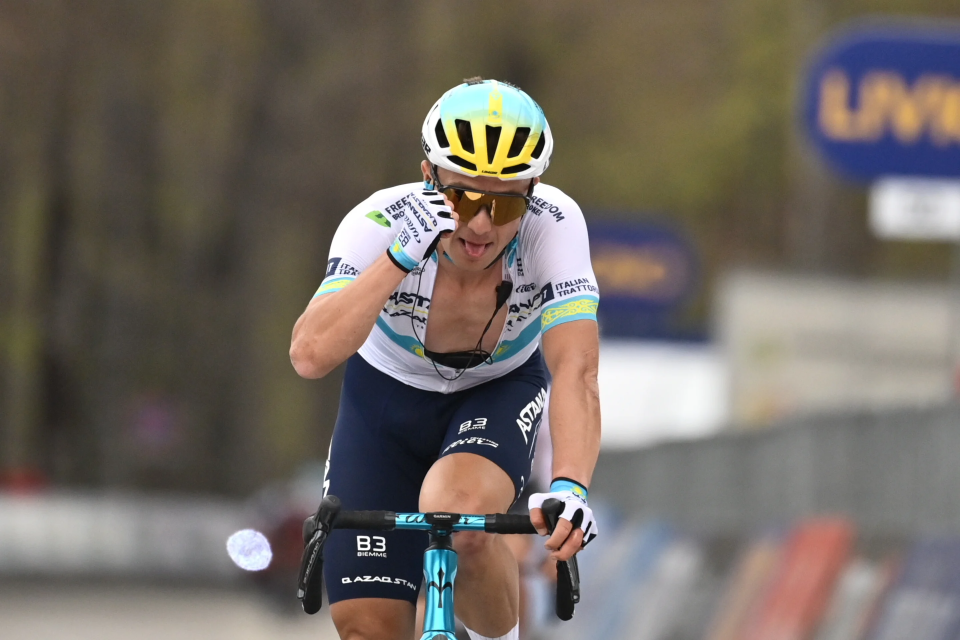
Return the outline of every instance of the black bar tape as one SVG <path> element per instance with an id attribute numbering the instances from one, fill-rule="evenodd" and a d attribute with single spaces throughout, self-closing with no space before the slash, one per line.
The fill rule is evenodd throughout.
<path id="1" fill-rule="evenodd" d="M 536 530 L 532 524 L 528 515 L 510 514 L 492 514 L 486 516 L 484 531 L 492 533 L 511 534 L 536 534 Z"/>
<path id="2" fill-rule="evenodd" d="M 396 527 L 396 513 L 388 511 L 341 511 L 336 517 L 333 523 L 333 528 L 338 529 L 352 529 L 386 531 L 394 530 Z"/>

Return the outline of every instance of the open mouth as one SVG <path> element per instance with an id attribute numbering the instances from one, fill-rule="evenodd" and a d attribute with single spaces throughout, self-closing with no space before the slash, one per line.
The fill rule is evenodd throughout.
<path id="1" fill-rule="evenodd" d="M 487 249 L 492 243 L 475 243 L 467 241 L 461 238 L 460 241 L 467 256 L 473 258 L 481 258 Z"/>

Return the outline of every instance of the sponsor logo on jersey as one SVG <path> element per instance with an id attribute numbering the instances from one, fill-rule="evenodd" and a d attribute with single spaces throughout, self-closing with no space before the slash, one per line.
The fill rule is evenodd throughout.
<path id="1" fill-rule="evenodd" d="M 527 320 L 534 312 L 545 304 L 555 298 L 552 283 L 546 283 L 537 294 L 524 300 L 520 300 L 508 306 L 508 314 L 507 327 L 512 328 L 515 322 L 520 325 Z M 531 283 L 523 286 L 527 292 L 535 290 L 537 284 Z"/>
<path id="2" fill-rule="evenodd" d="M 519 286 L 515 289 L 517 293 L 524 293 L 532 291 L 536 288 L 536 283 L 528 283 Z"/>
<path id="3" fill-rule="evenodd" d="M 422 323 L 426 323 L 426 315 L 429 311 L 431 299 L 411 293 L 394 291 L 390 296 L 381 311 L 391 317 L 413 317 L 413 319 Z"/>
<path id="4" fill-rule="evenodd" d="M 324 277 L 329 277 L 335 275 L 337 267 L 342 259 L 338 257 L 335 257 L 328 260 L 326 272 Z"/>
<path id="5" fill-rule="evenodd" d="M 580 278 L 575 280 L 558 282 L 556 286 L 556 295 L 561 297 L 571 295 L 577 293 L 598 293 L 598 288 L 594 285 L 586 278 Z"/>
<path id="6" fill-rule="evenodd" d="M 343 261 L 341 257 L 335 257 L 328 260 L 325 277 L 330 277 L 335 275 L 350 276 L 356 276 L 361 272 L 356 268 Z"/>
<path id="7" fill-rule="evenodd" d="M 521 410 L 520 414 L 516 422 L 522 433 L 525 443 L 529 444 L 529 439 L 528 435 L 533 429 L 534 425 L 538 423 L 538 418 L 541 414 L 546 400 L 546 390 L 542 388 L 537 396 Z"/>
<path id="8" fill-rule="evenodd" d="M 525 316 L 539 308 L 545 303 L 551 301 L 555 298 L 552 284 L 548 283 L 535 295 L 525 300 L 520 300 L 509 306 L 509 313 Z M 523 285 L 524 291 L 528 292 L 536 289 L 536 284 L 531 283 L 527 285 Z"/>
<path id="9" fill-rule="evenodd" d="M 538 307 L 541 307 L 548 302 L 553 300 L 555 297 L 554 293 L 554 289 L 552 283 L 547 283 L 541 290 L 538 295 L 540 299 Z"/>
<path id="10" fill-rule="evenodd" d="M 499 444 L 491 440 L 481 437 L 468 437 L 470 438 L 461 439 L 454 442 L 444 449 L 443 454 L 456 447 L 464 445 L 478 445 L 489 446 L 495 448 L 499 447 Z"/>
<path id="11" fill-rule="evenodd" d="M 409 196 L 405 196 L 395 202 L 383 208 L 383 211 L 388 215 L 395 220 L 398 220 L 404 216 L 403 210 L 409 206 Z"/>
<path id="12" fill-rule="evenodd" d="M 379 583 L 400 585 L 405 586 L 415 591 L 416 587 L 413 583 L 401 578 L 394 578 L 386 576 L 374 576 L 367 575 L 363 576 L 357 576 L 351 579 L 350 577 L 343 577 L 341 580 L 342 584 L 369 583 Z"/>
<path id="13" fill-rule="evenodd" d="M 554 220 L 558 222 L 565 219 L 562 210 L 557 206 L 537 196 L 532 196 L 527 210 L 537 216 L 538 216 L 546 212 L 553 216 Z"/>
<path id="14" fill-rule="evenodd" d="M 390 228 L 391 224 L 389 220 L 379 211 L 371 211 L 364 216 L 381 226 L 388 228 Z"/>

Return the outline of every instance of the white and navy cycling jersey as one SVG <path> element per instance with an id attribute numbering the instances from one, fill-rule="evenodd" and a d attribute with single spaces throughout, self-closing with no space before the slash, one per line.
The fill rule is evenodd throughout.
<path id="1" fill-rule="evenodd" d="M 586 224 L 579 206 L 559 189 L 540 183 L 535 188 L 528 210 L 522 219 L 517 237 L 506 247 L 503 263 L 503 279 L 512 282 L 506 321 L 491 361 L 472 368 L 453 379 L 458 371 L 437 365 L 445 377 L 441 377 L 423 350 L 438 257 L 436 252 L 407 275 L 385 304 L 372 331 L 357 353 L 369 364 L 388 375 L 420 389 L 450 393 L 497 378 L 522 365 L 538 348 L 542 333 L 565 322 L 584 319 L 595 320 L 600 295 L 590 261 Z M 316 295 L 324 295 L 343 289 L 387 250 L 399 233 L 410 194 L 423 189 L 420 182 L 379 190 L 348 213 L 333 238 L 325 277 Z"/>

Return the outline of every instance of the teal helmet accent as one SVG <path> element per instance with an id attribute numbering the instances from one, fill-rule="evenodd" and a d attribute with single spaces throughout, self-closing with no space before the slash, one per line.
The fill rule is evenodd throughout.
<path id="1" fill-rule="evenodd" d="M 553 149 L 553 140 L 549 126 L 541 108 L 528 94 L 511 84 L 494 80 L 470 80 L 449 90 L 435 103 L 428 113 L 422 129 L 422 145 L 428 160 L 435 165 L 467 176 L 490 176 L 505 180 L 529 179 L 540 175 L 547 169 Z"/>

